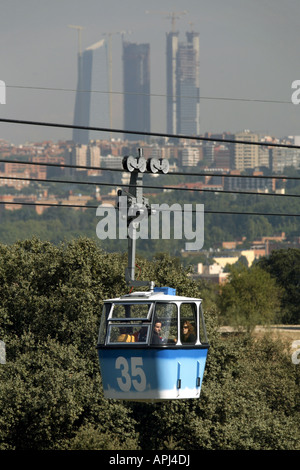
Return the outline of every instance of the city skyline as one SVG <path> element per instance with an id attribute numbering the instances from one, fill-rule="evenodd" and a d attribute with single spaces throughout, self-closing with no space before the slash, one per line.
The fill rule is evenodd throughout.
<path id="1" fill-rule="evenodd" d="M 171 161 L 174 170 L 178 167 L 188 167 L 203 168 L 209 171 L 216 168 L 226 171 L 237 171 L 242 172 L 250 170 L 265 172 L 284 173 L 286 167 L 292 167 L 296 170 L 300 170 L 300 136 L 280 139 L 273 136 L 260 135 L 247 130 L 237 133 L 205 134 L 201 140 L 185 139 L 151 139 L 151 141 L 139 140 L 106 139 L 98 140 L 90 140 L 88 144 L 78 144 L 71 140 L 61 140 L 57 142 L 47 141 L 15 145 L 0 138 L 0 152 L 3 157 L 18 156 L 25 156 L 37 158 L 40 162 L 49 161 L 53 158 L 65 159 L 68 164 L 91 167 L 91 174 L 103 164 L 107 167 L 122 168 L 122 160 L 126 154 L 137 155 L 141 149 L 145 160 L 153 157 L 158 158 L 165 158 Z M 20 171 L 28 171 L 19 161 Z M 258 142 L 262 145 L 252 145 Z"/>
<path id="2" fill-rule="evenodd" d="M 7 118 L 73 124 L 75 94 L 77 83 L 77 35 L 67 25 L 82 25 L 82 49 L 110 35 L 112 44 L 112 84 L 113 128 L 123 128 L 121 105 L 123 99 L 121 61 L 121 37 L 134 43 L 149 43 L 151 47 L 151 127 L 153 132 L 164 132 L 166 128 L 166 36 L 172 29 L 172 11 L 174 15 L 175 27 L 181 35 L 192 29 L 200 33 L 201 132 L 232 132 L 249 129 L 272 135 L 299 135 L 300 108 L 291 103 L 291 85 L 300 75 L 297 59 L 299 3 L 289 0 L 284 5 L 278 0 L 248 1 L 226 0 L 201 1 L 189 0 L 185 2 L 153 1 L 150 11 L 147 2 L 130 0 L 126 3 L 88 0 L 85 4 L 79 0 L 59 2 L 54 0 L 50 5 L 43 2 L 13 0 L 2 5 L 0 17 L 2 46 L 0 50 L 1 74 L 0 79 L 6 83 L 6 105 L 0 105 L 0 116 Z M 0 126 L 0 137 L 16 142 L 71 138 L 71 131 L 2 124 Z M 98 100 L 108 101 L 107 76 L 104 80 L 92 83 L 91 106 L 99 110 Z M 109 116 L 99 112 L 91 117 L 91 126 L 110 127 Z M 103 48 L 94 55 L 106 52 Z"/>
<path id="3" fill-rule="evenodd" d="M 194 136 L 200 134 L 200 80 L 199 73 L 200 57 L 199 53 L 200 45 L 198 32 L 190 31 L 186 33 L 186 42 L 179 41 L 179 31 L 167 33 L 166 38 L 166 129 L 169 134 L 181 134 Z M 150 58 L 150 43 L 139 44 L 127 41 L 122 38 L 123 94 L 123 130 L 151 133 L 151 81 Z M 89 126 L 91 115 L 91 94 L 86 91 L 91 90 L 93 61 L 93 51 L 103 45 L 104 39 L 84 51 L 78 50 L 78 73 L 74 115 L 74 125 Z M 72 139 L 77 144 L 89 144 L 89 130 L 73 128 Z M 107 75 L 110 75 L 109 60 L 100 64 L 101 68 L 106 70 Z M 136 140 L 137 136 L 133 134 L 125 133 L 124 138 L 131 140 Z M 80 36 L 81 26 L 71 26 L 77 29 Z M 112 124 L 112 116 L 110 116 L 110 127 Z"/>

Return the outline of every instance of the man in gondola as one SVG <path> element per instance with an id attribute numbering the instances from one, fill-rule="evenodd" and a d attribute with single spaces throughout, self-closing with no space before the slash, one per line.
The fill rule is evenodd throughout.
<path id="1" fill-rule="evenodd" d="M 162 337 L 161 335 L 160 337 L 162 325 L 161 321 L 157 320 L 154 325 L 152 337 L 152 344 L 162 344 L 164 341 Z"/>

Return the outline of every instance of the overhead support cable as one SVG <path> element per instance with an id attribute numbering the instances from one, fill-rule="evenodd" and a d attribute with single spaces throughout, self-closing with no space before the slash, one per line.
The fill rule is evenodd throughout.
<path id="1" fill-rule="evenodd" d="M 204 172 L 205 173 L 183 172 L 169 172 L 168 175 L 180 176 L 192 176 L 196 177 L 200 176 L 220 177 L 229 178 L 240 178 L 263 179 L 293 180 L 300 180 L 300 176 L 290 176 L 268 175 L 267 176 L 261 175 L 246 175 L 228 174 Z M 45 162 L 36 162 L 28 161 L 14 160 L 0 159 L 0 163 L 8 163 L 30 165 L 56 167 L 63 169 L 68 168 L 82 170 L 112 171 L 115 172 L 124 172 L 124 169 L 120 168 L 113 168 L 93 166 L 77 165 L 55 163 Z"/>
<path id="2" fill-rule="evenodd" d="M 36 202 L 14 201 L 5 201 L 1 200 L 0 204 L 5 205 L 23 205 L 34 206 L 57 207 L 79 208 L 86 209 L 97 209 L 100 205 L 82 205 L 58 203 Z M 286 217 L 300 217 L 299 213 L 294 214 L 292 213 L 273 213 L 251 212 L 227 211 L 204 210 L 204 213 L 209 214 L 234 215 L 257 216 L 263 216 Z M 192 210 L 188 212 L 196 213 L 198 211 Z M 161 208 L 160 212 L 164 212 L 165 210 Z M 117 207 L 114 208 L 117 210 Z"/>
<path id="3" fill-rule="evenodd" d="M 164 93 L 153 93 L 131 92 L 118 91 L 96 90 L 82 90 L 66 88 L 49 87 L 33 86 L 11 85 L 6 84 L 6 88 L 21 89 L 35 90 L 42 91 L 54 91 L 69 92 L 78 93 L 76 92 L 84 93 L 88 93 L 120 95 L 140 95 L 145 96 L 166 98 L 169 97 L 178 97 L 178 95 L 168 95 Z M 269 100 L 254 98 L 241 98 L 225 97 L 203 96 L 199 96 L 199 100 L 220 101 L 247 102 L 256 103 L 279 104 L 294 104 L 290 101 L 284 100 Z M 185 95 L 184 98 L 194 98 L 194 96 Z"/>
<path id="4" fill-rule="evenodd" d="M 272 147 L 283 148 L 300 149 L 300 145 L 285 144 L 265 142 L 255 141 L 248 142 L 243 140 L 228 139 L 212 138 L 200 136 L 193 136 L 182 134 L 175 134 L 151 132 L 131 130 L 106 128 L 107 127 L 86 126 L 70 124 L 55 123 L 38 121 L 10 119 L 6 118 L 0 118 L 0 122 L 13 124 L 28 125 L 50 127 L 70 129 L 75 129 L 88 130 L 92 131 L 117 133 L 157 137 L 166 137 L 176 139 L 181 139 L 201 141 L 216 142 L 237 144 Z"/>
<path id="5" fill-rule="evenodd" d="M 240 194 L 256 196 L 263 196 L 286 197 L 291 197 L 300 198 L 300 194 L 290 194 L 272 193 L 268 193 L 249 191 L 238 191 L 228 190 L 201 188 L 195 188 L 172 186 L 161 186 L 143 185 L 143 187 L 149 189 L 170 190 L 196 192 L 211 192 L 219 194 L 225 193 L 228 194 Z M 0 176 L 0 179 L 9 180 L 26 181 L 48 183 L 74 184 L 81 185 L 109 186 L 128 187 L 128 184 L 120 183 L 97 182 L 93 181 L 89 182 L 85 181 L 61 180 L 51 179 L 33 178 L 10 176 Z"/>
<path id="6" fill-rule="evenodd" d="M 295 176 L 296 177 L 290 176 L 268 175 L 267 176 L 263 175 L 250 175 L 228 174 L 204 172 L 204 173 L 182 172 L 172 172 L 168 174 L 174 175 L 189 176 L 207 176 L 214 177 L 235 178 L 240 178 L 261 179 L 268 179 L 289 180 L 300 180 L 300 175 L 299 177 Z"/>

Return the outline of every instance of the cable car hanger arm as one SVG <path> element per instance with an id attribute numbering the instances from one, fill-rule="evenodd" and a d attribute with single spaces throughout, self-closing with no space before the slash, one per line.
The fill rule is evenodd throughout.
<path id="1" fill-rule="evenodd" d="M 122 161 L 124 170 L 130 172 L 129 190 L 124 192 L 127 197 L 127 210 L 126 214 L 127 222 L 128 254 L 128 265 L 125 271 L 125 279 L 127 284 L 131 286 L 148 286 L 152 291 L 154 288 L 154 281 L 135 280 L 135 267 L 136 245 L 136 229 L 138 228 L 139 222 L 135 222 L 135 219 L 141 215 L 140 207 L 146 207 L 148 214 L 151 215 L 151 209 L 147 199 L 143 197 L 143 173 L 147 170 L 152 173 L 160 172 L 166 174 L 169 169 L 169 160 L 153 158 L 146 161 L 142 154 L 142 149 L 139 149 L 139 154 L 137 158 L 130 156 L 124 157 L 123 162 Z M 119 190 L 118 195 L 122 195 L 122 190 Z M 132 232 L 129 236 L 129 225 Z"/>

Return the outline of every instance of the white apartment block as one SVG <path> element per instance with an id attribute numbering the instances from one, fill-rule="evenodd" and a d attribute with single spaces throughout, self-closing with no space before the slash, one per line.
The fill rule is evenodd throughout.
<path id="1" fill-rule="evenodd" d="M 184 147 L 182 150 L 182 166 L 195 166 L 199 163 L 200 157 L 199 148 L 188 146 L 190 147 Z"/>
<path id="2" fill-rule="evenodd" d="M 234 159 L 235 165 L 235 169 L 238 169 L 242 171 L 248 168 L 255 168 L 259 166 L 259 147 L 256 145 L 247 145 L 240 143 L 235 143 L 235 155 Z M 236 134 L 235 135 L 236 140 L 252 143 L 250 142 L 258 142 L 259 136 L 247 130 L 244 131 Z"/>

